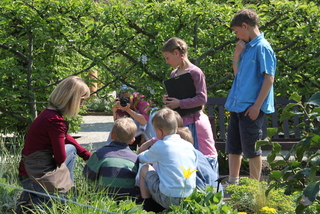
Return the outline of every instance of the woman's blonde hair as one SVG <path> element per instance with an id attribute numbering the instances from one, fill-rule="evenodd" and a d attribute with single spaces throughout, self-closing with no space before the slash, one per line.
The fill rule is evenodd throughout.
<path id="1" fill-rule="evenodd" d="M 118 142 L 129 144 L 132 140 L 136 134 L 137 128 L 137 127 L 133 119 L 124 117 L 116 120 L 112 129 L 113 140 L 117 141 Z"/>
<path id="2" fill-rule="evenodd" d="M 56 108 L 57 110 L 61 112 L 61 114 L 67 116 L 72 117 L 77 115 L 79 111 L 81 102 L 84 100 L 89 98 L 90 94 L 90 90 L 87 85 L 80 77 L 76 76 L 69 76 L 59 83 L 57 87 L 53 90 L 49 97 L 49 105 Z"/>

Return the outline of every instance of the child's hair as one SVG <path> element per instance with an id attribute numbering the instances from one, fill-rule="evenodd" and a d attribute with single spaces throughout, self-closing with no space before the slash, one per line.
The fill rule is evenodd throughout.
<path id="1" fill-rule="evenodd" d="M 163 130 L 163 131 L 166 135 L 175 134 L 177 130 L 178 125 L 177 124 L 177 119 L 176 119 L 174 111 L 168 108 L 163 108 L 156 113 L 152 119 L 152 123 L 154 127 L 154 128 Z"/>
<path id="2" fill-rule="evenodd" d="M 175 116 L 177 121 L 178 129 L 180 127 L 184 127 L 184 123 L 182 118 L 180 114 L 176 111 L 174 111 Z"/>
<path id="3" fill-rule="evenodd" d="M 62 115 L 71 116 L 75 116 L 78 114 L 80 107 L 81 102 L 84 100 L 89 98 L 90 94 L 90 90 L 87 85 L 80 77 L 76 76 L 69 76 L 59 83 L 58 85 L 51 93 L 48 100 L 49 101 L 49 105 L 54 107 L 59 111 L 60 111 Z"/>
<path id="4" fill-rule="evenodd" d="M 191 143 L 192 144 L 194 144 L 194 142 L 192 134 L 189 128 L 187 127 L 178 127 L 177 132 L 177 134 L 179 134 L 181 138 Z"/>
<path id="5" fill-rule="evenodd" d="M 173 50 L 178 50 L 182 56 L 187 57 L 188 53 L 187 48 L 188 50 L 188 47 L 185 41 L 179 38 L 175 37 L 172 37 L 166 41 L 162 48 L 161 52 L 168 52 L 172 53 L 175 51 Z"/>
<path id="6" fill-rule="evenodd" d="M 256 12 L 250 9 L 242 9 L 236 13 L 231 22 L 230 27 L 232 27 L 236 26 L 241 27 L 243 22 L 251 26 L 258 26 L 259 18 Z"/>
<path id="7" fill-rule="evenodd" d="M 123 143 L 127 143 L 127 144 L 131 142 L 135 135 L 137 130 L 137 127 L 133 119 L 127 117 L 123 117 L 116 120 L 112 129 L 113 139 L 115 141 Z"/>

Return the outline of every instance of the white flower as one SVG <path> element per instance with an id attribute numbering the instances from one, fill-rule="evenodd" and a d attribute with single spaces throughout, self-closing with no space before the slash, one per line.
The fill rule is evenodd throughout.
<path id="1" fill-rule="evenodd" d="M 65 51 L 65 47 L 63 45 L 60 45 L 56 46 L 57 51 L 60 52 L 64 52 Z"/>
<path id="2" fill-rule="evenodd" d="M 141 61 L 142 63 L 143 64 L 147 64 L 147 60 L 148 60 L 147 56 L 142 54 L 138 59 L 138 61 Z"/>
<path id="3" fill-rule="evenodd" d="M 154 94 L 154 89 L 150 88 L 152 87 L 147 86 L 147 88 L 151 94 Z"/>

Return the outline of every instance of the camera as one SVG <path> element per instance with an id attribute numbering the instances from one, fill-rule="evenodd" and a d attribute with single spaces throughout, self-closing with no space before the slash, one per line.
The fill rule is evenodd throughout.
<path id="1" fill-rule="evenodd" d="M 129 104 L 129 99 L 126 97 L 122 97 L 118 100 L 120 101 L 120 105 L 123 107 L 126 107 L 127 105 L 128 102 Z"/>

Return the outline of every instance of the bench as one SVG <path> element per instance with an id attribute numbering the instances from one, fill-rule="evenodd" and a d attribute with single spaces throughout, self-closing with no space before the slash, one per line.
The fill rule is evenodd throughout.
<path id="1" fill-rule="evenodd" d="M 301 138 L 301 131 L 298 125 L 303 118 L 299 118 L 299 116 L 295 115 L 291 118 L 280 121 L 280 115 L 284 108 L 290 103 L 295 103 L 295 101 L 286 98 L 278 97 L 275 100 L 275 112 L 271 114 L 266 115 L 263 127 L 263 134 L 262 139 L 265 139 L 267 136 L 267 127 L 275 127 L 279 129 L 273 137 L 272 136 L 272 141 L 277 142 L 282 146 L 282 150 L 290 150 L 292 146 L 298 142 Z M 216 147 L 218 151 L 225 151 L 225 143 L 227 136 L 227 130 L 229 119 L 229 113 L 224 107 L 226 100 L 225 96 L 222 98 L 208 98 L 205 111 L 206 110 L 211 124 L 212 130 L 216 143 Z M 265 145 L 261 148 L 267 151 L 271 149 L 271 145 Z M 294 106 L 292 110 L 296 111 L 298 110 L 298 106 Z"/>

